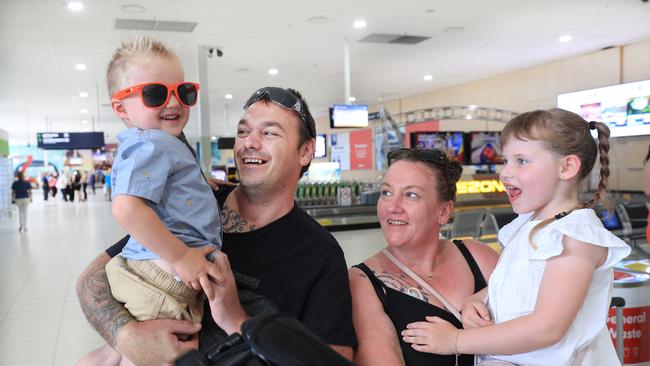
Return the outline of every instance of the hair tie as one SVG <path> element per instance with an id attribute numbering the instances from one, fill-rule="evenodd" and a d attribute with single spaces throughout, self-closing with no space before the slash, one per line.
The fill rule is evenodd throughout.
<path id="1" fill-rule="evenodd" d="M 596 122 L 594 121 L 590 121 L 589 124 L 589 129 L 591 130 L 595 130 L 596 128 Z"/>

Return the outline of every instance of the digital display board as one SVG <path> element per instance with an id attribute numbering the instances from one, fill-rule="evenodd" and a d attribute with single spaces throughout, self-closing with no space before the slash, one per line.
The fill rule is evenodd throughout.
<path id="1" fill-rule="evenodd" d="M 330 128 L 353 128 L 368 127 L 369 120 L 368 111 L 368 105 L 341 105 L 337 104 L 332 107 L 330 113 Z"/>
<path id="2" fill-rule="evenodd" d="M 42 149 L 57 150 L 82 149 L 94 149 L 101 148 L 105 145 L 103 132 L 44 132 L 40 133 L 37 133 L 37 146 Z"/>

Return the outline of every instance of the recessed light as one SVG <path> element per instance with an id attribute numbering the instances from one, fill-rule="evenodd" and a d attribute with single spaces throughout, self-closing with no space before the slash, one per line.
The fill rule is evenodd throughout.
<path id="1" fill-rule="evenodd" d="M 460 26 L 452 26 L 454 27 L 450 27 L 443 29 L 443 32 L 446 33 L 450 34 L 453 33 L 458 33 L 464 31 L 465 28 Z"/>
<path id="2" fill-rule="evenodd" d="M 86 92 L 82 92 L 84 91 L 80 92 L 79 93 L 79 97 L 84 98 L 86 98 L 90 95 Z"/>
<path id="3" fill-rule="evenodd" d="M 426 81 L 431 81 L 433 79 L 433 75 L 429 74 L 427 74 L 423 76 L 423 80 Z"/>
<path id="4" fill-rule="evenodd" d="M 88 109 L 87 109 L 83 108 L 85 109 L 80 109 L 80 113 L 85 114 L 89 113 L 88 112 Z"/>
<path id="5" fill-rule="evenodd" d="M 353 27 L 359 29 L 364 28 L 368 25 L 367 24 L 365 20 L 358 19 L 360 20 L 355 20 L 353 23 Z"/>
<path id="6" fill-rule="evenodd" d="M 330 20 L 326 17 L 322 16 L 315 16 L 307 19 L 307 23 L 310 24 L 314 25 L 321 24 L 328 22 Z"/>
<path id="7" fill-rule="evenodd" d="M 268 71 L 269 74 L 272 75 L 277 75 L 279 72 L 279 70 L 275 68 L 270 68 Z"/>
<path id="8" fill-rule="evenodd" d="M 121 9 L 125 12 L 130 13 L 143 13 L 147 10 L 146 9 L 145 7 L 137 4 L 124 4 L 126 5 L 122 5 Z"/>
<path id="9" fill-rule="evenodd" d="M 81 123 L 86 124 L 88 124 L 88 120 L 82 120 Z"/>
<path id="10" fill-rule="evenodd" d="M 87 69 L 87 66 L 85 64 L 81 63 L 78 63 L 74 65 L 74 68 L 79 71 L 83 71 Z"/>
<path id="11" fill-rule="evenodd" d="M 84 6 L 82 2 L 80 1 L 70 1 L 66 3 L 68 9 L 72 11 L 80 11 L 84 9 Z"/>
<path id="12" fill-rule="evenodd" d="M 214 140 L 212 141 L 217 140 L 217 137 L 215 136 L 211 136 L 211 140 Z"/>
<path id="13" fill-rule="evenodd" d="M 557 41 L 560 43 L 567 43 L 572 41 L 573 37 L 570 35 L 562 35 L 564 36 L 560 36 Z"/>
<path id="14" fill-rule="evenodd" d="M 350 97 L 348 97 L 348 101 L 350 102 L 354 102 L 356 101 L 356 97 L 352 96 Z"/>
<path id="15" fill-rule="evenodd" d="M 233 97 L 233 95 L 231 94 L 226 94 L 225 97 L 225 99 L 232 99 Z"/>

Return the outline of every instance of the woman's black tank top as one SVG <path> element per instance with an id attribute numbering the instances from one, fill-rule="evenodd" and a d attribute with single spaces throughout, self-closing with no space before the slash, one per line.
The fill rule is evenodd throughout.
<path id="1" fill-rule="evenodd" d="M 458 329 L 462 329 L 462 324 L 447 310 L 418 299 L 387 286 L 380 280 L 376 276 L 364 263 L 354 266 L 364 272 L 371 282 L 384 308 L 385 312 L 392 321 L 395 327 L 405 362 L 407 366 L 454 366 L 456 359 L 455 355 L 436 355 L 429 353 L 418 352 L 412 348 L 410 344 L 404 342 L 399 334 L 410 323 L 425 320 L 425 316 L 437 316 L 448 321 Z M 478 265 L 467 248 L 461 240 L 453 240 L 455 244 L 463 255 L 474 276 L 474 293 L 478 292 L 487 285 Z M 474 355 L 463 355 L 458 358 L 458 366 L 470 366 L 474 364 Z"/>

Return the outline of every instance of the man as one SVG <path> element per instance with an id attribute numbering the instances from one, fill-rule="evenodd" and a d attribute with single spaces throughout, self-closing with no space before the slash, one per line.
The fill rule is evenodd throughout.
<path id="1" fill-rule="evenodd" d="M 223 283 L 214 287 L 217 295 L 204 319 L 201 335 L 202 344 L 215 332 L 215 324 L 228 333 L 237 332 L 248 316 L 263 312 L 281 311 L 292 314 L 327 343 L 350 360 L 356 343 L 351 318 L 351 301 L 346 266 L 342 251 L 332 236 L 296 205 L 293 198 L 299 177 L 307 170 L 314 154 L 315 138 L 315 125 L 306 103 L 299 93 L 290 89 L 267 87 L 254 93 L 244 107 L 245 113 L 238 126 L 234 149 L 240 184 L 236 189 L 221 189 L 217 197 L 222 207 L 223 253 L 218 253 L 215 262 L 222 272 Z M 112 347 L 139 365 L 168 364 L 180 355 L 197 346 L 196 337 L 183 342 L 175 334 L 196 334 L 202 327 L 188 322 L 172 320 L 134 321 L 122 305 L 116 302 L 109 293 L 103 267 L 111 255 L 102 253 L 80 276 L 77 288 L 83 311 L 90 322 Z M 83 361 L 98 364 L 117 364 L 121 357 L 106 346 L 96 351 Z M 119 242 L 106 252 L 112 254 L 119 252 Z M 237 287 L 230 269 L 230 265 L 237 273 Z"/>

